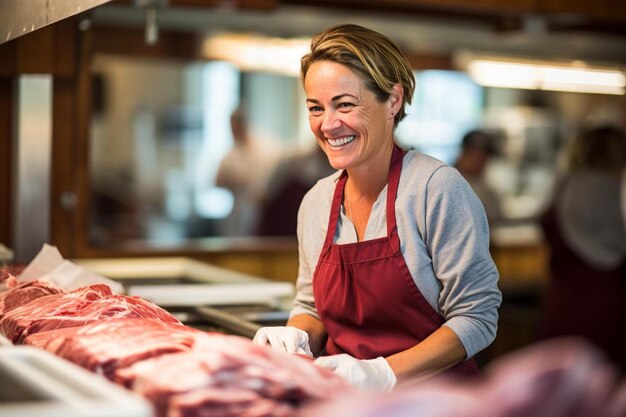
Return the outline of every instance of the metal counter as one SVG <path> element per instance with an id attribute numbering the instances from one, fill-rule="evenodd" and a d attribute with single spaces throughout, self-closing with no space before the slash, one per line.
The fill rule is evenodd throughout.
<path id="1" fill-rule="evenodd" d="M 46 351 L 26 346 L 15 346 L 13 347 L 0 347 L 0 416 L 5 417 L 32 417 L 36 416 L 57 417 L 151 417 L 153 414 L 151 406 L 146 400 L 131 392 L 110 382 L 104 378 L 57 357 Z"/>
<path id="2" fill-rule="evenodd" d="M 285 325 L 295 292 L 293 283 L 272 281 L 182 257 L 157 258 L 80 259 L 73 261 L 77 264 L 121 283 L 128 295 L 137 295 L 164 308 L 174 315 L 186 325 L 207 331 L 215 331 L 252 338 L 260 326 L 271 325 Z"/>

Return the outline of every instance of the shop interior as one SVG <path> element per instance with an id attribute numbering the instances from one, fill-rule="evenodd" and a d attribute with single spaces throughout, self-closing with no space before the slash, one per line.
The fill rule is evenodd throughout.
<path id="1" fill-rule="evenodd" d="M 85 262 L 184 258 L 279 283 L 295 283 L 298 266 L 298 248 L 295 229 L 299 199 L 316 181 L 332 172 L 310 131 L 298 63 L 313 34 L 334 23 L 352 22 L 389 34 L 409 56 L 417 82 L 415 98 L 395 134 L 398 144 L 455 164 L 464 133 L 481 127 L 493 134 L 495 150 L 486 167 L 485 180 L 496 193 L 499 216 L 490 220 L 492 255 L 498 268 L 503 296 L 498 337 L 479 359 L 482 364 L 534 342 L 541 322 L 542 295 L 548 280 L 549 251 L 537 221 L 552 195 L 566 146 L 582 128 L 603 125 L 626 126 L 626 47 L 626 7 L 619 1 L 574 2 L 562 1 L 425 1 L 191 0 L 92 2 L 85 10 L 22 35 L 3 33 L 0 45 L 0 242 L 14 250 L 13 263 L 28 264 L 45 242 L 56 246 L 65 258 Z M 248 149 L 235 160 L 240 172 L 219 173 L 242 136 Z M 584 70 L 607 75 L 608 81 L 579 84 Z M 496 65 L 493 73 L 484 64 Z"/>

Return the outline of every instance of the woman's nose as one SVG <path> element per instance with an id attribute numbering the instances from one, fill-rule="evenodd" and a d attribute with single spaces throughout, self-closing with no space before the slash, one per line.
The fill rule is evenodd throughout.
<path id="1" fill-rule="evenodd" d="M 341 125 L 341 121 L 336 112 L 330 111 L 326 111 L 323 117 L 321 128 L 322 132 L 326 134 L 336 129 Z"/>

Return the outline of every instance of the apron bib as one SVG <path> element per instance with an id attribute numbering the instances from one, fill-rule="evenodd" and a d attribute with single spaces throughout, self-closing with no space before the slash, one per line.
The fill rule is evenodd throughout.
<path id="1" fill-rule="evenodd" d="M 331 207 L 325 242 L 313 276 L 314 298 L 318 313 L 328 333 L 326 351 L 329 355 L 345 353 L 359 359 L 371 359 L 381 356 L 385 357 L 408 349 L 419 343 L 443 325 L 444 319 L 433 309 L 415 284 L 401 252 L 395 213 L 395 204 L 399 183 L 404 153 L 395 145 L 390 166 L 386 207 L 387 237 L 341 245 L 333 243 L 348 173 L 343 172 L 336 186 Z M 451 370 L 468 375 L 478 375 L 478 369 L 473 359 L 456 364 Z"/>

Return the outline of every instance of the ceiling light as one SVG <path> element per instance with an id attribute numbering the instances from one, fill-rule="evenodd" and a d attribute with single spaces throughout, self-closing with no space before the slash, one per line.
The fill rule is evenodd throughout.
<path id="1" fill-rule="evenodd" d="M 223 34 L 206 38 L 203 43 L 202 48 L 203 55 L 207 58 L 228 61 L 242 70 L 250 70 L 263 71 L 294 76 L 298 76 L 300 71 L 300 58 L 309 51 L 310 39 L 291 39 L 273 38 L 249 35 L 233 34 Z"/>
<path id="2" fill-rule="evenodd" d="M 479 85 L 490 87 L 498 87 L 573 92 L 624 95 L 626 91 L 626 78 L 623 71 L 615 68 L 594 67 L 578 62 L 569 64 L 545 61 L 538 61 L 474 57 L 469 58 L 465 57 L 460 58 L 461 65 Z"/>

